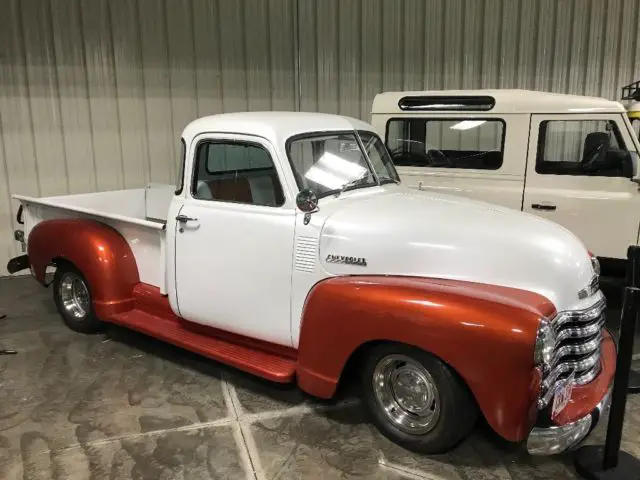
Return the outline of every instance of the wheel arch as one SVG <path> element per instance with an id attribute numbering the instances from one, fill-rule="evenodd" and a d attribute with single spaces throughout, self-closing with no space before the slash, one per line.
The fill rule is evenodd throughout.
<path id="1" fill-rule="evenodd" d="M 81 272 L 88 282 L 91 291 L 94 308 L 98 316 L 105 318 L 115 313 L 130 310 L 133 306 L 133 288 L 139 281 L 138 268 L 132 251 L 125 239 L 113 228 L 96 221 L 85 219 L 54 219 L 41 222 L 30 231 L 28 242 L 28 256 L 35 278 L 44 285 L 47 266 L 68 262 Z"/>
<path id="2" fill-rule="evenodd" d="M 455 368 L 443 359 L 431 352 L 425 350 L 418 345 L 383 339 L 376 339 L 374 340 L 368 340 L 357 347 L 350 355 L 347 359 L 338 379 L 336 390 L 342 388 L 344 384 L 356 377 L 359 368 L 363 365 L 368 353 L 380 345 L 396 345 L 400 347 L 408 347 L 417 348 L 433 356 L 447 366 L 455 376 L 459 378 L 464 386 L 468 389 L 477 406 L 477 401 L 466 381 Z"/>
<path id="3" fill-rule="evenodd" d="M 450 367 L 467 385 L 489 424 L 506 439 L 516 441 L 524 439 L 535 419 L 537 391 L 533 352 L 539 318 L 552 315 L 555 309 L 547 299 L 534 293 L 508 288 L 456 281 L 403 277 L 335 277 L 318 283 L 310 293 L 304 308 L 298 357 L 298 380 L 301 388 L 324 399 L 333 395 L 344 371 L 373 345 L 383 342 L 396 342 L 419 348 L 437 357 Z"/>

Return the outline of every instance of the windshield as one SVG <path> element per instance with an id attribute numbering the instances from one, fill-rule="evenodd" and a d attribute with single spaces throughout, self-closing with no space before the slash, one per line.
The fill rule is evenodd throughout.
<path id="1" fill-rule="evenodd" d="M 298 138 L 289 143 L 288 153 L 295 178 L 300 190 L 311 189 L 320 197 L 340 192 L 343 187 L 348 184 L 350 188 L 358 188 L 378 185 L 377 175 L 381 183 L 385 181 L 396 181 L 398 177 L 389 155 L 381 141 L 375 134 L 367 132 L 360 132 L 361 137 L 368 155 L 375 170 L 375 176 L 370 164 L 361 148 L 355 133 L 339 133 L 315 135 Z"/>

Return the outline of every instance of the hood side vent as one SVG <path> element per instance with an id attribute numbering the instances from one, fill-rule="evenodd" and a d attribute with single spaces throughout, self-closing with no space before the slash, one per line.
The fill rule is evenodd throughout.
<path id="1" fill-rule="evenodd" d="M 297 238 L 294 255 L 294 268 L 298 271 L 308 273 L 314 273 L 318 254 L 318 238 L 302 236 Z"/>

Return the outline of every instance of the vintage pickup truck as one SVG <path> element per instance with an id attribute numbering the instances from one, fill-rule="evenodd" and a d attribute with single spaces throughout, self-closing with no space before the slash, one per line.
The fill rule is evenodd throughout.
<path id="1" fill-rule="evenodd" d="M 554 223 L 523 213 L 462 198 L 402 187 L 384 143 L 365 122 L 333 115 L 275 112 L 226 114 L 197 119 L 184 129 L 178 185 L 46 198 L 19 197 L 24 228 L 15 237 L 26 245 L 27 254 L 9 261 L 11 273 L 28 267 L 39 282 L 48 283 L 46 269 L 54 266 L 53 295 L 62 318 L 72 330 L 94 333 L 106 322 L 123 325 L 275 382 L 296 382 L 302 390 L 322 398 L 332 397 L 347 370 L 361 378 L 362 400 L 377 427 L 392 440 L 414 451 L 432 453 L 448 450 L 468 434 L 480 412 L 499 435 L 513 442 L 526 442 L 531 454 L 551 454 L 573 447 L 588 435 L 606 406 L 615 366 L 615 346 L 604 326 L 604 301 L 597 282 L 597 262 L 574 235 Z"/>
<path id="2" fill-rule="evenodd" d="M 604 275 L 623 275 L 628 245 L 637 245 L 640 225 L 640 173 L 637 160 L 640 145 L 622 104 L 607 99 L 522 90 L 420 91 L 416 92 L 388 92 L 377 95 L 372 106 L 372 125 L 383 135 L 404 184 L 413 188 L 465 196 L 535 214 L 558 223 L 576 234 L 600 260 Z"/>

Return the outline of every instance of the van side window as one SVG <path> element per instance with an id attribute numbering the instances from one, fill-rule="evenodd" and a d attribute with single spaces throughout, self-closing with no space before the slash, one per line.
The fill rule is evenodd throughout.
<path id="1" fill-rule="evenodd" d="M 500 168 L 503 162 L 505 126 L 505 122 L 500 119 L 460 118 L 453 119 L 397 118 L 388 121 L 386 138 L 387 145 L 396 166 L 496 170 Z"/>
<path id="2" fill-rule="evenodd" d="M 241 203 L 266 206 L 281 206 L 284 202 L 283 191 L 275 168 L 269 152 L 260 145 L 248 142 L 226 141 L 206 141 L 199 144 L 197 149 L 196 160 L 192 189 L 192 194 L 194 198 L 202 200 L 210 200 Z"/>
<path id="3" fill-rule="evenodd" d="M 540 122 L 536 168 L 536 172 L 541 174 L 564 175 L 619 177 L 631 177 L 633 173 L 633 166 L 630 153 L 625 147 L 617 125 L 613 120 L 549 120 Z"/>

